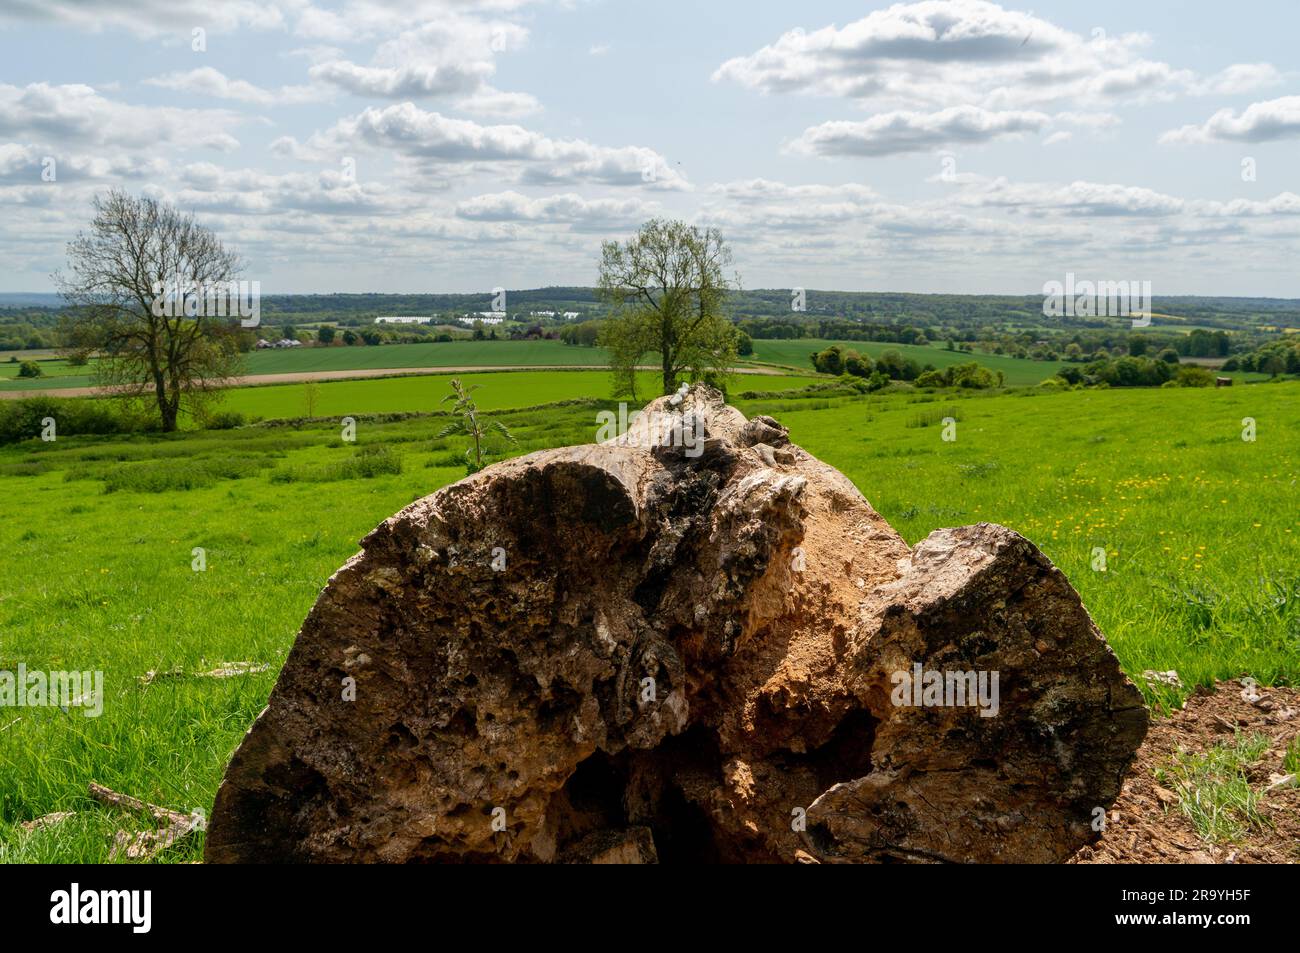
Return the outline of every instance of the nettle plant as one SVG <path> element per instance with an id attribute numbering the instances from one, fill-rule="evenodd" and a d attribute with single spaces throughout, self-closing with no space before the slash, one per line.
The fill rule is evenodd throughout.
<path id="1" fill-rule="evenodd" d="M 452 393 L 443 397 L 442 403 L 453 401 L 453 420 L 438 433 L 437 439 L 455 435 L 470 436 L 472 444 L 466 451 L 466 474 L 471 475 L 483 469 L 485 448 L 489 438 L 496 434 L 512 445 L 517 445 L 517 441 L 506 426 L 501 421 L 488 421 L 483 418 L 471 396 L 479 385 L 466 386 L 457 378 L 450 382 Z"/>

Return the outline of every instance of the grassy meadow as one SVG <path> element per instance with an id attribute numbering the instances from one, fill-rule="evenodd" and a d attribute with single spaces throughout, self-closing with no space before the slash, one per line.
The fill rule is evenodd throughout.
<path id="1" fill-rule="evenodd" d="M 178 811 L 209 810 L 225 763 L 265 701 L 298 627 L 326 580 L 372 527 L 402 506 L 464 476 L 463 439 L 436 440 L 444 419 L 429 416 L 382 423 L 360 417 L 355 444 L 342 442 L 337 422 L 257 426 L 163 436 L 67 437 L 0 448 L 0 669 L 104 671 L 103 716 L 89 719 L 78 708 L 0 708 L 0 861 L 105 861 L 120 816 L 93 805 L 85 794 L 90 780 Z M 801 394 L 735 402 L 748 414 L 769 413 L 790 427 L 792 439 L 845 473 L 912 544 L 935 528 L 987 520 L 1007 524 L 1036 542 L 1071 579 L 1122 661 L 1153 702 L 1174 702 L 1178 692 L 1140 683 L 1143 669 L 1177 670 L 1186 687 L 1249 674 L 1266 684 L 1300 679 L 1300 382 L 1225 389 L 1102 390 L 980 395 L 904 391 L 839 398 Z M 474 374 L 481 406 L 508 424 L 521 442 L 514 453 L 593 440 L 603 400 L 510 411 L 607 391 L 604 372 Z M 446 385 L 433 377 L 320 384 L 319 416 L 434 408 Z M 243 389 L 230 393 L 227 408 L 267 416 L 300 415 L 303 385 Z M 267 665 L 267 670 L 223 679 L 202 676 L 227 661 Z M 782 390 L 807 381 L 745 377 L 731 390 Z M 57 811 L 78 812 L 65 823 L 27 832 L 20 823 Z M 183 862 L 201 857 L 201 839 L 193 839 L 158 858 Z M 943 417 L 957 418 L 955 441 L 943 441 Z M 1257 439 L 1242 441 L 1244 417 L 1256 420 Z M 193 570 L 195 547 L 205 550 L 206 570 Z M 151 671 L 175 673 L 147 684 L 140 677 Z M 1095 568 L 1098 549 L 1106 553 L 1105 571 Z"/>
<path id="2" fill-rule="evenodd" d="M 7 361 L 0 363 L 0 391 L 11 390 L 19 391 L 92 386 L 89 366 L 74 366 L 65 359 L 57 356 L 20 357 L 20 361 L 35 360 L 42 370 L 42 376 L 38 378 L 23 378 L 18 376 L 20 363 Z"/>
<path id="3" fill-rule="evenodd" d="M 539 366 L 603 367 L 607 362 L 607 353 L 602 349 L 566 345 L 558 341 L 481 341 L 464 340 L 452 342 L 360 346 L 307 347 L 253 351 L 245 355 L 245 374 L 250 375 L 326 372 L 353 370 L 444 367 Z M 62 358 L 48 356 L 38 360 L 44 376 L 36 379 L 19 379 L 17 363 L 0 363 L 0 389 L 27 390 L 92 386 L 91 367 L 73 367 Z"/>
<path id="4" fill-rule="evenodd" d="M 308 416 L 335 416 L 436 410 L 449 389 L 449 381 L 456 377 L 480 387 L 474 394 L 481 409 L 494 410 L 583 398 L 610 392 L 610 376 L 607 370 L 540 371 L 481 372 L 325 382 L 316 384 L 316 406 L 314 414 L 309 414 L 305 384 L 266 385 L 229 390 L 221 409 L 269 419 Z M 747 374 L 734 376 L 731 391 L 796 389 L 814 382 L 810 377 Z M 638 373 L 638 394 L 649 397 L 657 393 L 659 377 L 652 372 Z"/>
<path id="5" fill-rule="evenodd" d="M 569 345 L 553 340 L 517 341 L 483 341 L 461 340 L 452 342 L 290 348 L 253 351 L 245 355 L 245 374 L 323 373 L 358 370 L 453 367 L 460 368 L 489 367 L 553 367 L 604 368 L 609 357 L 604 349 Z M 0 390 L 28 390 L 92 386 L 90 366 L 74 367 L 58 356 L 47 356 L 38 360 L 44 376 L 36 379 L 18 379 L 18 363 L 0 363 Z M 812 373 L 811 366 L 800 370 Z"/>

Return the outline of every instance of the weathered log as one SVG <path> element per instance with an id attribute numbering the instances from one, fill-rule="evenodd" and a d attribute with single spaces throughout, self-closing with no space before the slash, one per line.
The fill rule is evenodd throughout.
<path id="1" fill-rule="evenodd" d="M 707 387 L 657 401 L 615 442 L 539 452 L 501 463 L 412 504 L 379 526 L 330 581 L 307 618 L 269 700 L 230 763 L 216 800 L 206 844 L 208 861 L 383 861 L 1057 861 L 1096 836 L 1092 824 L 1119 792 L 1121 776 L 1146 731 L 1146 709 L 1068 582 L 1029 541 L 990 523 L 937 531 L 911 549 L 843 475 L 790 443 L 783 428 L 768 417 L 748 421 Z"/>

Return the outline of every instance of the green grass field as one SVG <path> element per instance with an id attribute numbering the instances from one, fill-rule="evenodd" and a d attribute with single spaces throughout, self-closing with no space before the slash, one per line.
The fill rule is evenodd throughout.
<path id="1" fill-rule="evenodd" d="M 496 410 L 609 394 L 611 377 L 607 371 L 574 370 L 570 371 L 520 371 L 411 376 L 318 383 L 315 416 L 331 416 L 436 410 L 449 389 L 449 381 L 458 375 L 467 383 L 481 386 L 475 395 L 483 409 Z M 221 408 L 268 419 L 307 416 L 307 387 L 301 383 L 238 388 L 228 391 Z M 736 374 L 729 387 L 733 391 L 794 389 L 816 382 L 810 377 Z M 658 378 L 652 372 L 639 373 L 639 394 L 648 397 L 658 394 Z"/>
<path id="2" fill-rule="evenodd" d="M 62 358 L 51 356 L 36 360 L 42 370 L 42 378 L 18 378 L 19 363 L 6 362 L 0 363 L 0 390 L 32 390 L 62 387 L 73 387 L 90 386 L 92 383 L 87 366 L 73 366 Z M 22 358 L 22 360 L 32 360 L 36 358 Z"/>
<path id="3" fill-rule="evenodd" d="M 261 374 L 377 368 L 504 366 L 602 366 L 608 358 L 604 349 L 566 345 L 558 341 L 467 341 L 455 342 L 381 345 L 374 347 L 319 347 L 255 351 L 247 356 L 248 374 Z"/>
<path id="4" fill-rule="evenodd" d="M 88 719 L 77 708 L 0 708 L 0 861 L 105 861 L 118 817 L 88 801 L 90 780 L 177 810 L 209 809 L 226 760 L 265 701 L 296 631 L 327 577 L 355 550 L 358 538 L 401 506 L 463 476 L 463 445 L 433 438 L 443 421 L 425 417 L 387 423 L 359 421 L 356 446 L 341 442 L 337 424 L 252 427 L 160 437 L 70 438 L 0 447 L 0 670 L 101 670 L 106 681 L 103 716 Z M 1176 669 L 1187 687 L 1249 674 L 1265 683 L 1300 681 L 1300 383 L 1218 389 L 1109 390 L 994 396 L 906 393 L 837 398 L 795 396 L 738 403 L 747 414 L 770 413 L 789 426 L 794 440 L 845 472 L 910 543 L 939 527 L 987 520 L 1008 525 L 1038 543 L 1074 583 L 1128 672 Z M 599 402 L 501 413 L 522 442 L 517 452 L 593 440 Z M 267 664 L 269 671 L 223 679 L 197 677 L 226 661 Z M 64 824 L 27 833 L 18 824 L 54 811 L 78 812 Z M 530 375 L 517 374 L 516 402 L 552 399 Z M 481 404 L 495 407 L 507 386 L 485 373 Z M 202 844 L 193 840 L 161 858 L 179 862 L 200 857 Z M 188 674 L 144 685 L 140 675 L 174 668 Z M 944 442 L 940 420 L 957 417 L 956 441 Z M 1241 440 L 1243 417 L 1257 420 L 1257 440 Z M 206 572 L 192 570 L 194 547 L 206 549 Z M 585 373 L 559 373 L 550 384 L 562 388 Z M 1106 552 L 1105 572 L 1093 568 L 1096 549 Z"/>
<path id="5" fill-rule="evenodd" d="M 843 470 L 902 534 L 913 543 L 937 527 L 985 521 L 1004 523 L 1036 542 L 1073 581 L 1129 672 L 1175 668 L 1189 685 L 1251 673 L 1263 682 L 1300 676 L 1300 383 L 1222 389 L 1109 390 L 954 400 L 941 396 L 928 404 L 888 397 L 858 402 L 834 401 L 824 410 L 801 410 L 794 401 L 767 405 L 803 446 Z M 957 440 L 943 443 L 938 417 L 957 416 Z M 1258 430 L 1255 442 L 1242 441 L 1242 418 L 1254 417 Z M 1092 569 L 1096 549 L 1106 551 L 1105 572 Z"/>
<path id="6" fill-rule="evenodd" d="M 571 346 L 555 341 L 468 341 L 349 347 L 343 346 L 254 351 L 246 355 L 246 374 L 251 375 L 339 371 L 343 370 L 434 367 L 541 366 L 601 367 L 608 358 L 603 349 Z M 17 378 L 18 364 L 0 364 L 0 389 L 23 390 L 89 386 L 93 383 L 87 367 L 71 367 L 65 360 L 47 358 L 40 361 L 44 377 L 33 380 Z"/>

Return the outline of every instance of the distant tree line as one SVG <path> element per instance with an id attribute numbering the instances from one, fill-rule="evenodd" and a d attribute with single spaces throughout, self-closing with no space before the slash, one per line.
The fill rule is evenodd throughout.
<path id="1" fill-rule="evenodd" d="M 0 310 L 0 350 L 30 350 L 60 347 L 61 339 L 57 328 L 58 310 L 37 307 Z"/>
<path id="2" fill-rule="evenodd" d="M 981 352 L 1048 361 L 1065 360 L 1088 362 L 1105 350 L 1107 357 L 1131 352 L 1131 337 L 1146 339 L 1148 355 L 1170 347 L 1183 357 L 1214 358 L 1252 352 L 1279 338 L 1280 329 L 1300 327 L 1300 302 L 1274 299 L 1157 297 L 1153 303 L 1156 324 L 1147 329 L 1133 330 L 1128 319 L 1109 317 L 1044 318 L 1041 296 L 920 295 L 871 292 L 806 291 L 803 311 L 795 311 L 790 289 L 729 290 L 725 315 L 752 339 L 813 339 L 932 345 L 969 353 Z M 462 316 L 494 307 L 492 291 L 466 294 L 381 294 L 263 295 L 260 304 L 264 324 L 329 325 L 361 332 L 382 315 L 413 314 L 433 317 L 431 324 L 385 330 L 385 342 L 437 341 Z M 505 302 L 508 319 L 552 331 L 568 343 L 591 346 L 593 327 L 575 333 L 572 328 L 609 317 L 612 305 L 595 288 L 570 286 L 506 291 Z M 63 343 L 56 332 L 61 309 L 24 304 L 0 310 L 0 349 L 15 350 L 56 347 Z M 1184 324 L 1198 326 L 1186 334 L 1163 315 L 1176 315 Z M 563 313 L 577 313 L 577 319 L 563 319 Z M 555 311 L 555 318 L 533 313 Z"/>
<path id="3" fill-rule="evenodd" d="M 983 389 L 1002 386 L 1004 379 L 1002 372 L 989 370 L 974 362 L 957 363 L 939 370 L 931 364 L 924 365 L 894 349 L 887 349 L 873 361 L 871 357 L 854 350 L 833 345 L 809 356 L 813 367 L 821 373 L 849 376 L 866 379 L 874 390 L 892 381 L 910 381 L 921 387 L 956 387 L 970 389 Z"/>
<path id="4" fill-rule="evenodd" d="M 922 345 L 938 338 L 940 333 L 935 329 L 906 324 L 887 324 L 850 321 L 842 318 L 794 320 L 788 317 L 778 318 L 750 318 L 738 320 L 737 325 L 754 339 L 785 339 L 812 338 L 828 340 L 851 340 Z"/>
<path id="5" fill-rule="evenodd" d="M 1285 374 L 1295 375 L 1300 373 L 1300 336 L 1292 336 L 1291 338 L 1270 343 L 1254 351 L 1229 358 L 1221 368 L 1226 371 L 1244 371 L 1268 374 L 1273 377 Z"/>
<path id="6" fill-rule="evenodd" d="M 1157 357 L 1134 356 L 1130 355 L 1093 361 L 1081 366 L 1063 366 L 1054 377 L 1068 385 L 1088 387 L 1147 387 L 1176 386 L 1199 387 L 1213 385 L 1216 374 L 1200 365 L 1184 365 Z"/>

